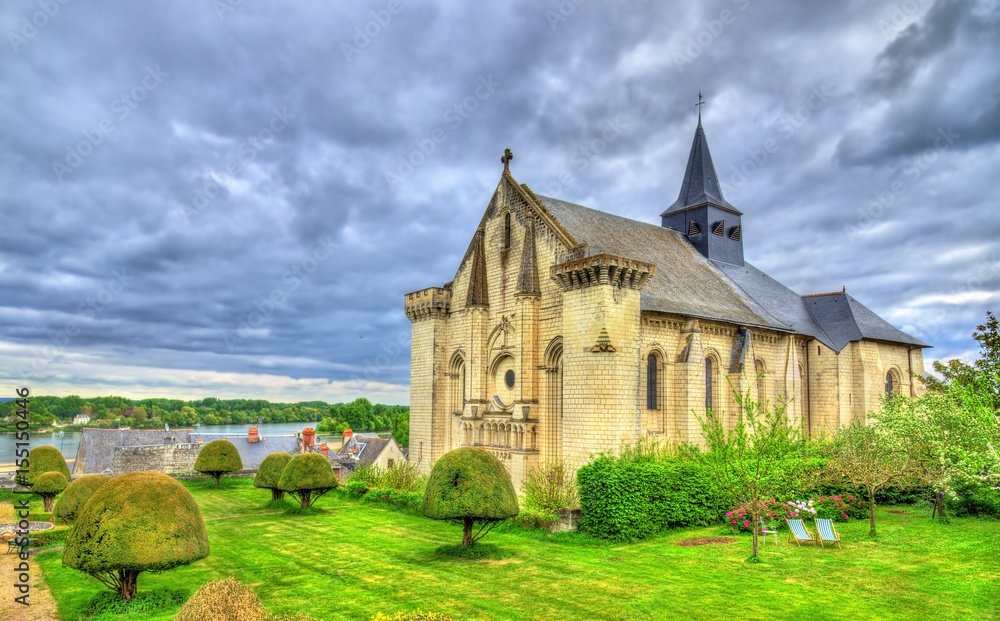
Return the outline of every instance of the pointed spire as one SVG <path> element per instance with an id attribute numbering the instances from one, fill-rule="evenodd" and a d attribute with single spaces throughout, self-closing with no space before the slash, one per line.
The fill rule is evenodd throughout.
<path id="1" fill-rule="evenodd" d="M 534 227 L 534 223 L 533 218 L 528 217 L 528 225 L 523 242 L 521 268 L 518 280 L 517 293 L 522 294 L 529 294 L 540 295 L 540 290 L 537 272 Z"/>
<path id="2" fill-rule="evenodd" d="M 488 306 L 488 289 L 486 276 L 484 232 L 481 227 L 476 233 L 473 243 L 473 253 L 470 280 L 466 302 L 466 306 Z"/>
<path id="3" fill-rule="evenodd" d="M 701 121 L 700 106 L 698 123 L 690 152 L 686 170 L 678 198 L 662 215 L 670 212 L 682 210 L 693 206 L 709 203 L 725 209 L 739 213 L 736 209 L 725 200 L 709 149 Z"/>

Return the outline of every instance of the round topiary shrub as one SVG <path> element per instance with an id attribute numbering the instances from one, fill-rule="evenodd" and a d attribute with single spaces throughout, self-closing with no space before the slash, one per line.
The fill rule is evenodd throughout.
<path id="1" fill-rule="evenodd" d="M 217 486 L 223 474 L 243 469 L 243 464 L 236 446 L 229 441 L 224 439 L 210 441 L 199 452 L 194 465 L 194 470 L 214 477 Z"/>
<path id="2" fill-rule="evenodd" d="M 283 499 L 284 493 L 278 486 L 282 472 L 292 457 L 288 452 L 276 452 L 270 454 L 262 461 L 254 478 L 253 483 L 254 487 L 265 489 L 270 489 L 272 494 L 272 500 L 276 501 Z"/>
<path id="3" fill-rule="evenodd" d="M 57 471 L 53 471 L 44 473 L 37 478 L 31 491 L 43 498 L 45 512 L 51 512 L 55 497 L 66 489 L 69 483 L 66 476 L 62 473 Z"/>
<path id="4" fill-rule="evenodd" d="M 162 571 L 205 558 L 210 551 L 207 533 L 198 505 L 189 492 L 177 481 L 166 474 L 154 472 L 133 472 L 120 475 L 97 488 L 79 512 L 76 525 L 67 538 L 62 559 L 64 565 L 86 572 L 128 600 L 135 598 L 138 575 L 144 570 Z"/>
<path id="5" fill-rule="evenodd" d="M 317 499 L 327 492 L 339 486 L 339 482 L 330 464 L 324 455 L 317 453 L 301 453 L 293 456 L 284 469 L 279 480 L 279 489 L 289 493 L 299 499 L 301 508 L 309 507 Z"/>
<path id="6" fill-rule="evenodd" d="M 105 483 L 111 480 L 111 476 L 104 474 L 93 474 L 83 476 L 71 482 L 59 497 L 54 510 L 54 517 L 60 519 L 69 524 L 75 522 L 80 511 L 95 490 Z"/>
<path id="7" fill-rule="evenodd" d="M 259 598 L 249 586 L 230 577 L 222 580 L 216 580 L 205 583 L 191 596 L 181 609 L 174 621 L 262 621 L 269 616 Z"/>
<path id="8" fill-rule="evenodd" d="M 433 519 L 455 521 L 463 524 L 463 546 L 470 546 L 487 534 L 499 522 L 517 515 L 518 511 L 517 497 L 509 476 L 501 462 L 489 452 L 479 448 L 463 447 L 446 453 L 434 465 L 427 483 L 422 505 L 422 514 Z M 473 525 L 480 523 L 479 531 L 473 535 Z"/>
<path id="9" fill-rule="evenodd" d="M 66 462 L 59 450 L 51 446 L 37 446 L 28 453 L 28 471 L 26 479 L 17 481 L 22 485 L 33 486 L 40 475 L 49 472 L 60 472 L 68 480 L 72 477 Z"/>

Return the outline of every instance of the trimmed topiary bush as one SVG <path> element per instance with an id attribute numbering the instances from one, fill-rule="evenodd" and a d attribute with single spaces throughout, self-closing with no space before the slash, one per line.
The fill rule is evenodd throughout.
<path id="1" fill-rule="evenodd" d="M 230 577 L 222 580 L 216 580 L 205 583 L 191 596 L 181 609 L 174 621 L 265 621 L 269 616 L 259 598 L 249 586 Z"/>
<path id="2" fill-rule="evenodd" d="M 518 511 L 518 502 L 511 480 L 502 463 L 490 453 L 480 448 L 463 447 L 451 451 L 442 456 L 434 465 L 427 483 L 422 505 L 422 514 L 433 519 L 454 521 L 463 524 L 463 535 L 462 546 L 470 546 L 487 534 L 499 522 L 517 515 Z M 473 527 L 477 522 L 480 526 L 478 532 L 473 535 Z"/>
<path id="3" fill-rule="evenodd" d="M 72 523 L 76 521 L 79 512 L 95 490 L 105 483 L 111 480 L 111 476 L 103 474 L 93 474 L 83 476 L 69 483 L 69 484 L 60 496 L 54 508 L 54 517 L 62 520 L 66 523 Z"/>
<path id="4" fill-rule="evenodd" d="M 44 473 L 37 478 L 33 486 L 32 491 L 43 499 L 45 512 L 51 512 L 55 497 L 66 489 L 69 483 L 66 476 L 61 472 L 53 471 Z"/>
<path id="5" fill-rule="evenodd" d="M 214 477 L 217 486 L 223 474 L 243 470 L 243 463 L 235 445 L 224 439 L 210 441 L 199 452 L 194 465 L 194 470 Z"/>
<path id="6" fill-rule="evenodd" d="M 198 505 L 186 488 L 168 475 L 155 472 L 133 472 L 117 476 L 94 491 L 79 513 L 76 525 L 66 540 L 62 560 L 64 565 L 86 572 L 128 600 L 135 598 L 138 575 L 143 571 L 162 571 L 205 558 L 210 551 L 207 533 Z"/>
<path id="7" fill-rule="evenodd" d="M 279 480 L 279 489 L 288 493 L 299 499 L 301 508 L 309 507 L 320 497 L 327 492 L 339 486 L 339 482 L 330 464 L 324 455 L 319 453 L 301 453 L 293 456 L 284 469 Z"/>
<path id="8" fill-rule="evenodd" d="M 28 455 L 28 471 L 26 480 L 18 480 L 20 484 L 33 487 L 38 477 L 48 472 L 60 472 L 68 480 L 72 477 L 64 457 L 55 447 L 49 446 L 39 446 L 32 449 Z"/>
<path id="9" fill-rule="evenodd" d="M 270 454 L 262 461 L 254 478 L 253 483 L 254 487 L 271 490 L 272 496 L 272 500 L 277 501 L 283 499 L 284 493 L 278 486 L 282 472 L 292 457 L 288 452 L 276 452 Z"/>

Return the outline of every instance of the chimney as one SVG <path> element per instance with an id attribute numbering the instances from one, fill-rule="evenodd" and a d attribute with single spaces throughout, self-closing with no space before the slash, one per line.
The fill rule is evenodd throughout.
<path id="1" fill-rule="evenodd" d="M 330 450 L 326 442 L 322 442 L 320 446 L 320 452 L 324 454 L 324 455 L 328 455 L 330 454 Z"/>
<path id="2" fill-rule="evenodd" d="M 250 427 L 248 434 L 248 443 L 255 443 L 259 442 L 259 435 L 257 427 Z"/>
<path id="3" fill-rule="evenodd" d="M 312 427 L 305 427 L 302 436 L 303 447 L 303 451 L 311 450 L 314 446 L 315 432 Z"/>
<path id="4" fill-rule="evenodd" d="M 353 431 L 349 428 L 348 428 L 344 430 L 343 435 L 343 443 L 345 444 L 350 440 L 353 435 Z"/>

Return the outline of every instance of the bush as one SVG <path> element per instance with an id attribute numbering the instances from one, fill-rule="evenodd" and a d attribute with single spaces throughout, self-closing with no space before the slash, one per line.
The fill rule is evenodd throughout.
<path id="1" fill-rule="evenodd" d="M 416 464 L 408 461 L 400 461 L 387 468 L 383 468 L 377 465 L 370 465 L 359 468 L 350 476 L 348 483 L 355 480 L 364 483 L 367 489 L 390 489 L 414 492 L 422 491 L 426 483 L 427 476 L 420 472 Z"/>
<path id="2" fill-rule="evenodd" d="M 209 442 L 199 452 L 194 465 L 194 470 L 214 477 L 217 486 L 223 474 L 243 470 L 243 464 L 236 446 L 224 438 Z"/>
<path id="3" fill-rule="evenodd" d="M 992 517 L 1000 517 L 1000 491 L 978 481 L 972 480 L 966 480 L 955 485 L 954 491 L 956 496 L 948 501 L 948 509 L 953 516 L 960 517 L 969 516 Z"/>
<path id="4" fill-rule="evenodd" d="M 196 501 L 180 483 L 166 474 L 154 472 L 133 472 L 117 476 L 97 489 L 81 510 L 75 527 L 67 538 L 62 558 L 63 564 L 88 573 L 126 599 L 132 600 L 136 595 L 137 577 L 143 571 L 163 571 L 204 558 L 209 554 L 208 536 Z"/>
<path id="5" fill-rule="evenodd" d="M 518 514 L 518 502 L 509 475 L 501 462 L 492 454 L 482 449 L 463 447 L 451 451 L 442 456 L 434 465 L 427 484 L 421 508 L 424 515 L 433 519 L 456 521 L 463 524 L 463 546 L 470 546 L 486 534 L 499 522 Z M 479 532 L 473 536 L 472 529 L 475 523 L 480 523 Z"/>
<path id="6" fill-rule="evenodd" d="M 54 517 L 62 520 L 66 523 L 72 523 L 76 521 L 79 512 L 95 490 L 113 477 L 103 474 L 92 474 L 83 476 L 71 482 L 59 497 L 54 509 Z"/>
<path id="7" fill-rule="evenodd" d="M 283 452 L 276 452 L 270 454 L 262 461 L 254 478 L 253 483 L 254 487 L 271 490 L 273 501 L 282 500 L 284 495 L 284 491 L 280 490 L 278 486 L 282 472 L 292 457 L 289 453 Z"/>
<path id="8" fill-rule="evenodd" d="M 510 520 L 514 525 L 524 528 L 546 529 L 560 520 L 559 512 L 551 513 L 542 510 L 526 506 L 521 508 L 520 512 Z"/>
<path id="9" fill-rule="evenodd" d="M 157 590 L 140 594 L 131 600 L 125 600 L 116 593 L 108 592 L 102 592 L 89 601 L 83 610 L 83 617 L 91 621 L 117 620 L 136 618 L 149 613 L 177 606 L 184 601 L 185 596 L 183 592 L 175 590 Z"/>
<path id="10" fill-rule="evenodd" d="M 32 491 L 43 499 L 44 507 L 46 513 L 52 511 L 54 500 L 56 496 L 66 489 L 68 482 L 67 478 L 60 471 L 50 471 L 39 476 L 36 480 L 33 486 Z"/>
<path id="11" fill-rule="evenodd" d="M 361 498 L 368 492 L 369 488 L 367 482 L 361 478 L 356 478 L 353 474 L 350 479 L 348 479 L 346 486 L 346 490 L 349 496 L 353 498 Z"/>
<path id="12" fill-rule="evenodd" d="M 363 502 L 382 503 L 387 504 L 395 508 L 415 512 L 419 512 L 421 508 L 423 499 L 423 494 L 419 492 L 414 492 L 402 490 L 388 489 L 370 489 L 363 497 Z"/>
<path id="13" fill-rule="evenodd" d="M 31 533 L 31 538 L 35 540 L 35 547 L 42 547 L 56 544 L 64 541 L 72 529 L 67 526 L 60 526 L 40 531 L 35 531 Z"/>
<path id="14" fill-rule="evenodd" d="M 174 621 L 264 621 L 269 615 L 258 597 L 249 586 L 230 577 L 225 579 L 207 582 L 200 587 L 182 607 Z"/>
<path id="15" fill-rule="evenodd" d="M 42 475 L 48 472 L 60 472 L 68 481 L 71 477 L 71 473 L 62 454 L 55 447 L 49 446 L 39 446 L 34 448 L 29 452 L 28 457 L 29 466 L 26 481 L 17 481 L 24 485 L 33 487 L 37 479 Z"/>
<path id="16" fill-rule="evenodd" d="M 558 516 L 559 510 L 563 508 L 576 508 L 579 504 L 579 500 L 575 473 L 563 462 L 538 465 L 529 470 L 522 485 L 525 505 L 545 514 Z"/>
<path id="17" fill-rule="evenodd" d="M 631 455 L 625 456 L 601 455 L 594 461 L 580 468 L 577 474 L 582 515 L 580 530 L 595 537 L 616 541 L 634 541 L 651 536 L 669 528 L 717 523 L 728 505 L 726 495 L 719 490 L 714 479 L 706 468 L 698 462 L 680 457 Z"/>
<path id="18" fill-rule="evenodd" d="M 329 462 L 322 453 L 301 453 L 294 456 L 285 467 L 279 480 L 279 489 L 289 493 L 299 499 L 301 508 L 307 508 L 320 497 L 327 492 L 338 487 L 339 482 Z"/>

